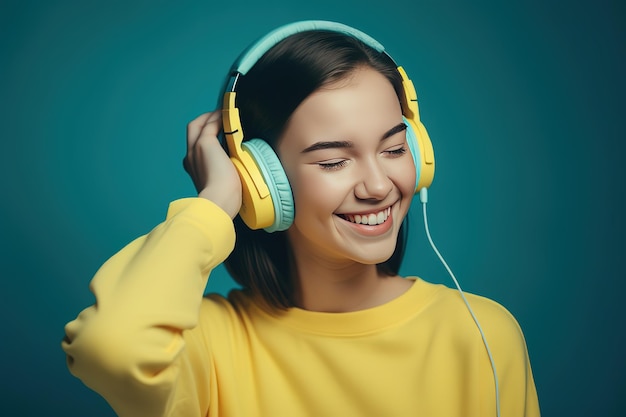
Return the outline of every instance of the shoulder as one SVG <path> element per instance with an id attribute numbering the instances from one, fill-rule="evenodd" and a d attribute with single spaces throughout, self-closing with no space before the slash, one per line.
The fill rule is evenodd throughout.
<path id="1" fill-rule="evenodd" d="M 526 344 L 522 330 L 517 320 L 511 312 L 501 304 L 491 299 L 481 296 L 473 294 L 466 294 L 465 296 L 470 307 L 473 311 L 479 326 L 482 328 L 489 343 L 496 349 L 508 352 L 513 355 L 519 355 L 526 356 Z"/>
<path id="2" fill-rule="evenodd" d="M 484 346 L 493 358 L 495 369 L 497 370 L 503 415 L 516 415 L 521 412 L 527 416 L 539 416 L 539 405 L 526 343 L 522 330 L 517 320 L 506 308 L 496 301 L 483 297 L 471 294 L 466 294 L 467 300 L 472 309 L 479 324 L 475 324 L 476 328 L 481 327 L 485 338 Z"/>
<path id="3" fill-rule="evenodd" d="M 458 315 L 463 315 L 468 318 L 472 318 L 471 312 L 482 322 L 489 327 L 503 328 L 510 328 L 516 331 L 520 330 L 517 320 L 508 309 L 501 304 L 494 300 L 477 294 L 466 292 L 460 292 L 456 289 L 451 288 L 441 285 L 426 283 L 430 286 L 438 287 L 439 291 L 434 292 L 434 296 L 432 299 L 432 308 L 448 310 L 449 314 L 444 314 L 444 317 L 450 317 Z"/>
<path id="4" fill-rule="evenodd" d="M 433 291 L 429 302 L 424 312 L 436 321 L 438 325 L 453 331 L 460 340 L 481 342 L 479 328 L 483 331 L 490 346 L 499 351 L 508 352 L 512 355 L 517 356 L 526 353 L 526 345 L 522 331 L 518 322 L 511 312 L 501 304 L 486 297 L 466 292 L 461 293 L 457 290 L 440 285 L 425 283 L 429 286 L 437 287 L 438 291 Z"/>
<path id="5" fill-rule="evenodd" d="M 234 289 L 226 296 L 216 293 L 212 293 L 205 295 L 201 303 L 199 319 L 199 326 L 204 328 L 205 331 L 218 332 L 231 332 L 235 329 L 245 327 L 250 323 L 251 316 L 255 314 L 256 308 L 253 299 L 248 295 L 246 291 Z"/>
<path id="6" fill-rule="evenodd" d="M 521 329 L 514 315 L 504 306 L 495 300 L 482 296 L 470 293 L 464 293 L 466 299 L 470 307 L 474 312 L 479 321 L 484 322 L 489 329 L 493 331 L 504 331 L 521 334 Z"/>

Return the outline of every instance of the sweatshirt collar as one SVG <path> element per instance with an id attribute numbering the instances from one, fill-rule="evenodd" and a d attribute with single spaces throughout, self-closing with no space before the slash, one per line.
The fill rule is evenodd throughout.
<path id="1" fill-rule="evenodd" d="M 335 336 L 358 336 L 376 332 L 400 324 L 421 311 L 426 307 L 433 295 L 445 287 L 429 283 L 417 277 L 410 277 L 414 282 L 409 290 L 387 303 L 372 308 L 351 312 L 339 313 L 315 312 L 293 307 L 285 311 L 272 310 L 268 311 L 263 309 L 255 302 L 255 307 L 276 324 L 290 327 L 297 331 Z"/>

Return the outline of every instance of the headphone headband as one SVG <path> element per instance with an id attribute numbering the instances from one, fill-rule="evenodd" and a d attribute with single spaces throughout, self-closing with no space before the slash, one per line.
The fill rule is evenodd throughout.
<path id="1" fill-rule="evenodd" d="M 235 62 L 231 68 L 232 72 L 236 72 L 244 76 L 256 62 L 270 49 L 278 43 L 288 37 L 297 33 L 316 30 L 325 30 L 335 32 L 343 33 L 361 41 L 379 52 L 384 52 L 384 46 L 370 36 L 352 27 L 336 22 L 316 20 L 308 20 L 287 24 L 277 28 L 267 34 L 245 50 Z"/>

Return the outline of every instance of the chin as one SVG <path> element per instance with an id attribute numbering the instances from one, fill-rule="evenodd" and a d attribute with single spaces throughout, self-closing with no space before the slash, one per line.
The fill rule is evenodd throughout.
<path id="1" fill-rule="evenodd" d="M 358 254 L 357 256 L 353 256 L 352 259 L 357 262 L 366 265 L 377 265 L 385 262 L 389 260 L 393 254 L 395 250 L 395 238 L 394 241 L 394 246 L 389 249 L 382 251 L 378 250 L 379 255 L 375 256 L 363 256 L 363 253 Z"/>

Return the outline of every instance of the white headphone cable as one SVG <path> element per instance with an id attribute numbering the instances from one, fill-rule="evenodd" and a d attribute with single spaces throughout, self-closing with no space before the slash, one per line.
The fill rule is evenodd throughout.
<path id="1" fill-rule="evenodd" d="M 454 282 L 458 291 L 461 296 L 479 331 L 488 355 L 492 369 L 494 378 L 496 399 L 496 409 L 497 417 L 500 417 L 500 403 L 499 386 L 495 363 L 494 361 L 483 330 L 469 303 L 454 274 L 435 245 L 431 237 L 428 225 L 426 207 L 428 200 L 428 195 L 427 188 L 423 187 L 419 192 L 419 196 L 423 209 L 423 217 L 426 234 L 429 242 L 432 248 L 442 263 Z"/>

